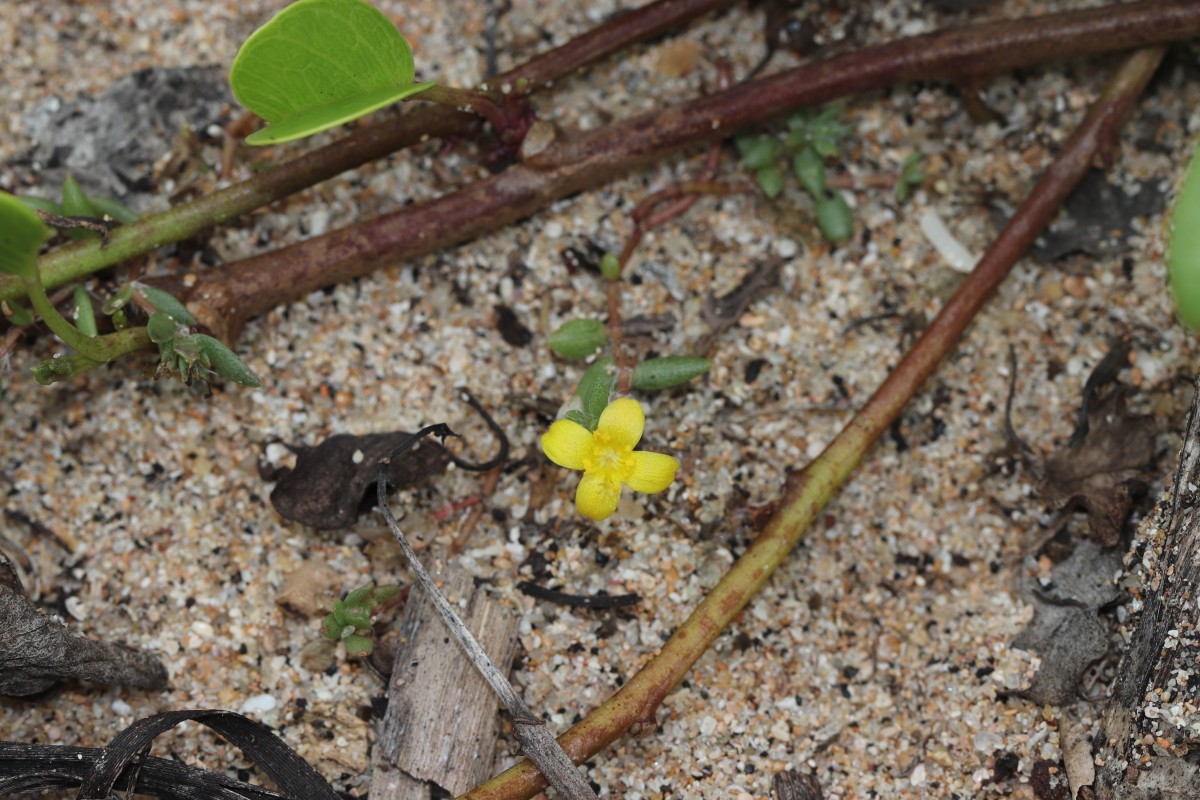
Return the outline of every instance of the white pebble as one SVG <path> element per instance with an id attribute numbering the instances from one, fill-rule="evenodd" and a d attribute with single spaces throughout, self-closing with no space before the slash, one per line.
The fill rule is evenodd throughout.
<path id="1" fill-rule="evenodd" d="M 111 702 L 111 708 L 114 713 L 123 716 L 128 716 L 132 715 L 133 711 L 132 707 L 125 701 L 119 698 Z"/>
<path id="2" fill-rule="evenodd" d="M 260 694 L 248 698 L 242 705 L 240 711 L 244 714 L 259 714 L 271 711 L 277 707 L 277 700 L 272 695 L 266 694 Z"/>

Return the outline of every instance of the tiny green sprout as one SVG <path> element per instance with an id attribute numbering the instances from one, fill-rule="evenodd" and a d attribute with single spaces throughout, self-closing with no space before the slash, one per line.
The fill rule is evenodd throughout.
<path id="1" fill-rule="evenodd" d="M 149 305 L 159 312 L 164 312 L 169 315 L 180 324 L 189 327 L 197 325 L 197 322 L 186 308 L 183 303 L 169 293 L 161 289 L 138 282 L 133 282 L 130 286 L 131 294 L 137 294 Z M 129 302 L 127 297 L 125 302 Z"/>
<path id="2" fill-rule="evenodd" d="M 896 186 L 896 197 L 900 202 L 904 202 L 908 199 L 911 189 L 919 186 L 927 179 L 927 171 L 922 154 L 915 152 L 906 157 L 902 163 Z"/>
<path id="3" fill-rule="evenodd" d="M 711 361 L 705 358 L 689 356 L 666 356 L 648 359 L 640 363 L 634 368 L 632 376 L 632 386 L 645 391 L 656 391 L 680 385 L 709 371 L 712 365 Z"/>
<path id="4" fill-rule="evenodd" d="M 371 583 L 350 592 L 344 599 L 334 602 L 332 610 L 321 622 L 322 636 L 332 641 L 342 641 L 348 655 L 355 657 L 369 655 L 373 649 L 371 618 L 378 605 L 400 593 L 400 587 L 394 586 L 376 587 Z"/>
<path id="5" fill-rule="evenodd" d="M 792 163 L 793 172 L 807 191 L 815 198 L 825 193 L 826 181 L 824 162 L 821 156 L 811 147 L 805 146 L 796 151 L 793 156 Z"/>
<path id="6" fill-rule="evenodd" d="M 1169 234 L 1170 238 L 1167 262 L 1169 287 L 1176 303 L 1178 316 L 1185 325 L 1193 330 L 1200 329 L 1200 146 L 1192 159 L 1177 193 L 1170 221 Z"/>
<path id="7" fill-rule="evenodd" d="M 569 359 L 581 359 L 595 354 L 597 350 L 605 345 L 608 339 L 608 329 L 600 320 L 584 319 L 570 320 L 563 325 L 548 338 L 548 345 L 556 354 Z"/>
<path id="8" fill-rule="evenodd" d="M 414 83 L 415 69 L 410 45 L 383 13 L 362 0 L 300 0 L 288 6 L 250 36 L 238 52 L 231 67 L 230 84 L 240 103 L 269 124 L 246 138 L 248 145 L 270 145 L 302 138 L 358 118 L 428 89 L 433 83 Z"/>

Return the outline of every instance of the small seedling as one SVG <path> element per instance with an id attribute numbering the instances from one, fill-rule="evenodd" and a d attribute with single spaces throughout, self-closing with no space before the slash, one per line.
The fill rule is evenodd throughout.
<path id="1" fill-rule="evenodd" d="M 335 601 L 332 611 L 324 619 L 321 626 L 322 634 L 326 639 L 336 642 L 343 641 L 348 656 L 357 657 L 369 655 L 373 650 L 372 616 L 379 605 L 397 595 L 402 590 L 397 586 L 376 587 L 372 584 L 368 584 L 349 593 L 344 599 Z"/>

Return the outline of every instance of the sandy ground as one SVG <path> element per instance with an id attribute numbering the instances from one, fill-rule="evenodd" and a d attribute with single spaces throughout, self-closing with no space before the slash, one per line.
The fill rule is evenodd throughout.
<path id="1" fill-rule="evenodd" d="M 918 327 L 961 279 L 920 232 L 919 216 L 934 211 L 971 252 L 981 252 L 997 228 L 993 210 L 1014 208 L 1101 86 L 1111 62 L 1099 58 L 995 79 L 983 94 L 1006 121 L 976 125 L 946 87 L 915 85 L 850 101 L 844 171 L 862 186 L 918 151 L 928 156 L 931 180 L 903 205 L 886 187 L 847 191 L 857 222 L 853 241 L 834 250 L 822 243 L 798 188 L 779 197 L 707 200 L 648 239 L 633 262 L 627 314 L 673 313 L 679 322 L 650 345 L 659 352 L 683 352 L 706 331 L 701 312 L 708 291 L 726 291 L 767 258 L 784 258 L 782 286 L 755 304 L 716 343 L 713 372 L 690 390 L 647 397 L 647 448 L 675 454 L 685 466 L 668 494 L 628 499 L 613 520 L 591 525 L 573 511 L 574 476 L 540 463 L 538 401 L 555 408 L 569 396 L 580 370 L 550 355 L 545 339 L 565 318 L 603 314 L 603 290 L 590 275 L 568 273 L 559 254 L 590 239 L 616 250 L 629 231 L 628 210 L 649 191 L 694 171 L 696 158 L 679 158 L 572 199 L 498 235 L 313 296 L 254 320 L 235 345 L 265 381 L 261 390 L 221 387 L 210 400 L 174 381 L 153 381 L 149 358 L 114 365 L 65 386 L 37 387 L 27 369 L 56 348 L 45 335 L 11 356 L 0 435 L 6 506 L 45 524 L 73 548 L 8 520 L 4 531 L 38 563 L 43 597 L 79 630 L 160 654 L 173 682 L 163 693 L 69 686 L 35 702 L 0 703 L 0 738 L 98 747 L 139 716 L 187 706 L 243 710 L 273 726 L 340 789 L 365 797 L 380 681 L 360 664 L 340 658 L 324 670 L 302 666 L 301 650 L 317 637 L 318 620 L 287 613 L 275 601 L 292 575 L 317 572 L 339 593 L 368 581 L 408 581 L 376 516 L 332 535 L 281 520 L 255 467 L 270 440 L 313 444 L 332 432 L 368 433 L 448 420 L 480 455 L 490 440 L 454 392 L 464 381 L 509 431 L 518 465 L 504 473 L 460 562 L 520 617 L 522 656 L 515 674 L 529 703 L 561 730 L 604 699 L 657 649 L 754 536 L 749 510 L 776 497 L 786 473 L 817 454 L 882 379 Z M 1021 362 L 1014 418 L 1024 436 L 1044 453 L 1068 438 L 1083 383 L 1117 334 L 1134 334 L 1133 366 L 1121 376 L 1162 427 L 1159 478 L 1169 471 L 1197 353 L 1165 294 L 1161 218 L 1135 219 L 1128 252 L 1100 258 L 1077 254 L 1047 265 L 1026 259 L 905 414 L 896 435 L 878 444 L 800 547 L 659 711 L 660 731 L 596 756 L 588 772 L 605 798 L 764 798 L 778 770 L 814 772 L 829 798 L 1034 797 L 1030 776 L 1042 760 L 1059 770 L 1058 711 L 1007 696 L 1028 681 L 1038 658 L 1008 645 L 1032 613 L 1013 592 L 1016 576 L 1048 568 L 1030 554 L 1055 518 L 1027 469 L 1000 470 L 1010 343 Z M 242 39 L 284 2 L 137 3 L 5 3 L 0 25 L 6 56 L 5 157 L 24 151 L 23 114 L 47 97 L 99 92 L 113 78 L 144 66 L 228 65 Z M 760 57 L 760 12 L 735 9 L 567 79 L 537 107 L 564 127 L 593 127 L 700 91 L 720 53 L 742 74 Z M 162 255 L 150 271 L 242 257 L 441 192 L 480 173 L 468 147 L 441 157 L 431 144 L 325 184 L 213 235 L 187 265 Z M 1185 160 L 1197 94 L 1181 64 L 1194 56 L 1175 52 L 1126 132 L 1116 182 L 1144 181 L 1164 193 Z M 378 3 L 412 38 L 420 74 L 461 86 L 483 77 L 484 4 Z M 511 2 L 499 16 L 500 67 L 585 30 L 619 4 Z M 458 535 L 465 515 L 431 513 L 480 492 L 480 477 L 455 470 L 403 496 L 409 532 L 436 554 Z M 514 584 L 534 577 L 569 592 L 638 592 L 644 601 L 630 613 L 572 611 L 524 598 Z M 881 5 L 855 31 L 864 42 L 921 32 L 968 16 L 938 13 L 932 3 Z M 197 728 L 184 728 L 154 750 L 214 769 L 250 767 L 239 754 Z M 496 306 L 509 306 L 535 336 L 516 348 L 498 333 Z M 985 4 L 975 18 L 1079 5 Z M 531 508 L 532 486 L 551 480 L 551 500 Z M 898 314 L 847 329 L 851 322 L 887 312 Z"/>

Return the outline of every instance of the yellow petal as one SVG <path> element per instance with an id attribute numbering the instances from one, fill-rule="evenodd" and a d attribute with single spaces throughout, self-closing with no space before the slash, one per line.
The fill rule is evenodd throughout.
<path id="1" fill-rule="evenodd" d="M 593 447 L 593 434 L 580 424 L 570 420 L 559 420 L 552 424 L 549 430 L 540 438 L 543 451 L 550 460 L 559 465 L 569 469 L 580 470 L 584 469 L 584 461 L 591 458 Z"/>
<path id="2" fill-rule="evenodd" d="M 652 452 L 638 451 L 633 453 L 634 463 L 632 472 L 624 483 L 635 491 L 652 494 L 665 490 L 673 481 L 680 465 L 679 461 L 668 455 Z"/>
<path id="3" fill-rule="evenodd" d="M 630 398 L 619 398 L 608 405 L 601 415 L 596 429 L 595 434 L 606 446 L 631 450 L 641 438 L 644 427 L 644 412 L 639 402 Z"/>
<path id="4" fill-rule="evenodd" d="M 585 474 L 580 482 L 576 495 L 576 505 L 581 514 L 593 520 L 602 520 L 607 518 L 615 512 L 620 498 L 620 486 L 603 479 L 593 474 Z"/>

